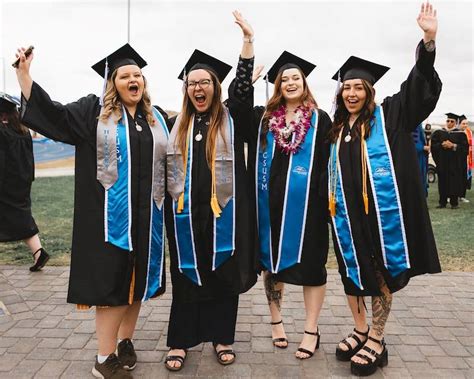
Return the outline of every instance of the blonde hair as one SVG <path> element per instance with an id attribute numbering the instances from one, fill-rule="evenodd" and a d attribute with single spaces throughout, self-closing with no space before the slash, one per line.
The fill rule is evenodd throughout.
<path id="1" fill-rule="evenodd" d="M 106 90 L 105 89 L 103 110 L 99 118 L 100 121 L 105 122 L 113 115 L 115 124 L 122 118 L 122 103 L 118 92 L 115 85 L 115 78 L 116 78 L 118 69 L 116 69 L 107 81 Z M 150 96 L 147 90 L 147 82 L 144 76 L 144 85 L 143 96 L 138 104 L 141 108 L 149 125 L 152 126 L 155 124 Z"/>

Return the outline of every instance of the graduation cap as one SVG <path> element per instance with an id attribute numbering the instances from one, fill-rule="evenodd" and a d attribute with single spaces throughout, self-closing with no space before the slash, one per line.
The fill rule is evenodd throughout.
<path id="1" fill-rule="evenodd" d="M 270 83 L 274 83 L 279 73 L 284 70 L 292 68 L 296 68 L 300 70 L 307 77 L 313 70 L 317 66 L 287 51 L 284 51 L 277 60 L 272 66 L 267 73 L 266 78 Z"/>
<path id="2" fill-rule="evenodd" d="M 92 69 L 98 73 L 101 77 L 109 79 L 112 73 L 118 68 L 127 65 L 137 65 L 140 69 L 146 66 L 147 62 L 127 43 L 115 51 L 92 66 Z"/>
<path id="3" fill-rule="evenodd" d="M 459 123 L 467 119 L 467 118 L 464 114 L 460 116 L 459 115 L 458 121 Z"/>
<path id="4" fill-rule="evenodd" d="M 0 92 L 0 112 L 10 112 L 16 108 L 17 106 L 21 106 L 19 100 L 3 92 Z"/>
<path id="5" fill-rule="evenodd" d="M 456 121 L 454 122 L 458 122 L 460 118 L 461 117 L 456 114 L 449 112 L 444 114 L 447 116 L 447 119 L 452 119 Z"/>
<path id="6" fill-rule="evenodd" d="M 373 85 L 391 68 L 369 61 L 365 60 L 359 57 L 351 56 L 341 67 L 338 71 L 332 78 L 334 80 L 339 80 L 343 81 L 351 79 L 361 79 L 366 80 Z"/>
<path id="7" fill-rule="evenodd" d="M 199 69 L 210 70 L 216 75 L 220 83 L 224 80 L 232 68 L 233 67 L 199 50 L 195 49 L 185 66 L 178 76 L 178 79 L 185 80 L 185 77 L 192 71 Z"/>

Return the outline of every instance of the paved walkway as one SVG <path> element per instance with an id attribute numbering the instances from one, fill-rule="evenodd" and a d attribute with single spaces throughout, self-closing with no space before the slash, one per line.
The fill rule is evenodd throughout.
<path id="1" fill-rule="evenodd" d="M 320 319 L 320 328 L 322 335 L 322 347 L 313 358 L 303 362 L 294 358 L 293 354 L 299 343 L 304 324 L 303 298 L 301 288 L 288 285 L 284 309 L 284 319 L 290 345 L 286 351 L 273 349 L 269 336 L 269 319 L 265 296 L 260 282 L 248 293 L 241 296 L 236 337 L 235 349 L 238 354 L 236 363 L 225 368 L 217 363 L 209 343 L 192 349 L 189 353 L 185 368 L 177 374 L 169 374 L 163 366 L 163 360 L 166 353 L 166 333 L 170 302 L 170 291 L 159 299 L 146 303 L 141 312 L 134 341 L 138 354 L 139 362 L 134 372 L 134 378 L 193 377 L 287 378 L 350 377 L 349 364 L 336 361 L 334 351 L 336 342 L 351 330 L 351 320 L 337 272 L 330 270 L 327 295 Z M 93 378 L 90 373 L 97 345 L 94 333 L 94 311 L 79 312 L 65 302 L 68 278 L 68 267 L 48 267 L 41 273 L 30 274 L 26 267 L 0 266 L 0 300 L 5 306 L 0 312 L 0 378 Z M 396 296 L 386 330 L 390 364 L 371 378 L 474 378 L 474 273 L 445 273 L 440 275 L 419 277 L 412 280 L 411 285 Z"/>

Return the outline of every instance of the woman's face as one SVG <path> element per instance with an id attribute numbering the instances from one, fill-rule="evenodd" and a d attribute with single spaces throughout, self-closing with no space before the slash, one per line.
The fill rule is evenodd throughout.
<path id="1" fill-rule="evenodd" d="M 460 126 L 461 130 L 466 130 L 468 127 L 468 120 L 463 120 L 462 122 L 461 120 Z"/>
<path id="2" fill-rule="evenodd" d="M 190 72 L 187 78 L 186 89 L 189 97 L 194 107 L 198 113 L 206 112 L 211 106 L 214 94 L 214 84 L 210 73 L 203 69 L 198 69 Z"/>
<path id="3" fill-rule="evenodd" d="M 304 84 L 302 75 L 297 68 L 291 68 L 283 71 L 281 79 L 281 84 L 280 88 L 282 93 L 282 95 L 286 102 L 293 102 L 300 101 L 304 91 Z"/>
<path id="4" fill-rule="evenodd" d="M 145 83 L 141 71 L 139 67 L 135 65 L 127 65 L 117 68 L 117 74 L 114 81 L 115 86 L 123 104 L 128 105 L 134 106 L 139 103 L 143 96 Z"/>
<path id="5" fill-rule="evenodd" d="M 361 79 L 350 79 L 343 82 L 342 96 L 345 106 L 347 110 L 350 114 L 358 115 L 362 109 L 366 101 L 367 93 L 364 87 Z"/>

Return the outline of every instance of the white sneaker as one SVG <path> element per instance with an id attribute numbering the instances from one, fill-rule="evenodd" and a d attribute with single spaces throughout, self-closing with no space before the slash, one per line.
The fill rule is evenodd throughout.
<path id="1" fill-rule="evenodd" d="M 471 201 L 463 197 L 462 196 L 459 200 L 460 200 L 460 202 L 464 203 L 468 203 Z"/>

